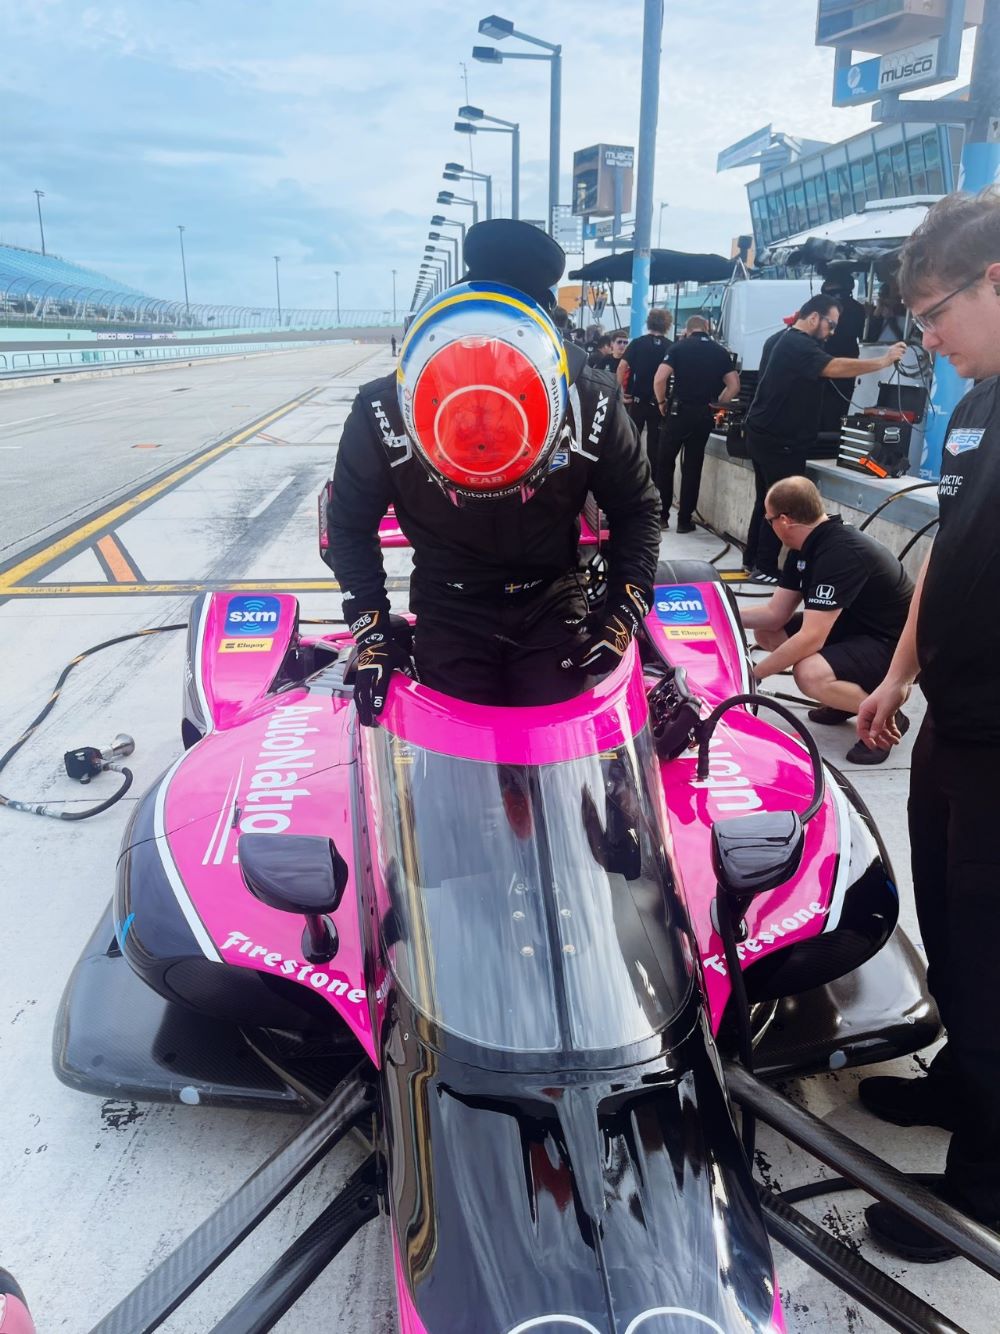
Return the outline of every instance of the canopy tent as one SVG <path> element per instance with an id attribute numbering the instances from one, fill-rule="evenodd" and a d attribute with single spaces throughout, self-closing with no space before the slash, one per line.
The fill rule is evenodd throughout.
<path id="1" fill-rule="evenodd" d="M 652 249 L 649 280 L 654 286 L 688 282 L 704 282 L 727 281 L 732 275 L 736 261 L 714 254 L 697 254 L 664 249 Z M 593 282 L 631 282 L 634 251 L 624 251 L 599 258 L 568 274 L 569 278 Z"/>
<path id="2" fill-rule="evenodd" d="M 896 251 L 921 222 L 937 196 L 888 201 L 874 201 L 866 205 L 863 211 L 816 227 L 780 241 L 757 256 L 757 265 L 822 266 L 847 263 L 861 267 Z"/>

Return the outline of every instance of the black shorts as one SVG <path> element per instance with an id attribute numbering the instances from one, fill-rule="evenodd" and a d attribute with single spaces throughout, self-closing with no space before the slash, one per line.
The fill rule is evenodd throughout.
<path id="1" fill-rule="evenodd" d="M 818 651 L 831 668 L 837 680 L 851 682 L 870 692 L 874 690 L 886 676 L 896 647 L 895 643 L 868 635 L 856 635 L 837 640 L 834 626 L 834 636 Z M 803 618 L 802 613 L 796 613 L 784 626 L 785 633 L 790 637 L 801 629 Z"/>

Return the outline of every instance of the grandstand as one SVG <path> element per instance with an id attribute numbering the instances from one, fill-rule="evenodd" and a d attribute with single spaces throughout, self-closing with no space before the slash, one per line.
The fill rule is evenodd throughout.
<path id="1" fill-rule="evenodd" d="M 0 244 L 0 326 L 49 326 L 160 332 L 259 329 L 309 330 L 342 327 L 389 327 L 394 321 L 390 310 L 311 310 L 221 305 L 198 305 L 152 298 L 128 286 L 59 257 L 19 247 Z"/>

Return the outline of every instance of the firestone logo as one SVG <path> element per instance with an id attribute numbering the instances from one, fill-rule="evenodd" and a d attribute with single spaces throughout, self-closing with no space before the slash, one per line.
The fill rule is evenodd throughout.
<path id="1" fill-rule="evenodd" d="M 367 992 L 362 988 L 352 988 L 349 980 L 343 973 L 329 974 L 317 969 L 311 964 L 285 957 L 279 952 L 270 950 L 267 946 L 256 944 L 244 933 L 231 930 L 221 950 L 239 952 L 250 959 L 259 960 L 268 968 L 277 973 L 311 985 L 318 991 L 344 997 L 350 1002 L 361 1005 L 366 999 Z"/>

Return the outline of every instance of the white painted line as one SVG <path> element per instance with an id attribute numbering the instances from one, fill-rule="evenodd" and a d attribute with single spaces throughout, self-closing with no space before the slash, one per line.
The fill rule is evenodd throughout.
<path id="1" fill-rule="evenodd" d="M 231 804 L 227 812 L 228 820 L 222 831 L 222 835 L 212 860 L 214 865 L 220 865 L 226 852 L 230 831 L 236 827 L 237 805 L 243 770 L 242 760 L 232 790 Z"/>
<path id="2" fill-rule="evenodd" d="M 23 447 L 20 445 L 0 444 L 0 450 L 12 451 L 19 450 Z"/>
<path id="3" fill-rule="evenodd" d="M 290 475 L 284 479 L 253 509 L 247 513 L 246 518 L 251 519 L 257 517 L 264 512 L 293 481 L 294 477 Z"/>
<path id="4" fill-rule="evenodd" d="M 79 408 L 73 409 L 66 407 L 59 411 L 7 422 L 0 422 L 0 430 L 14 426 L 65 415 L 72 411 L 79 411 Z M 100 400 L 85 406 L 84 411 L 110 402 L 113 400 Z"/>

